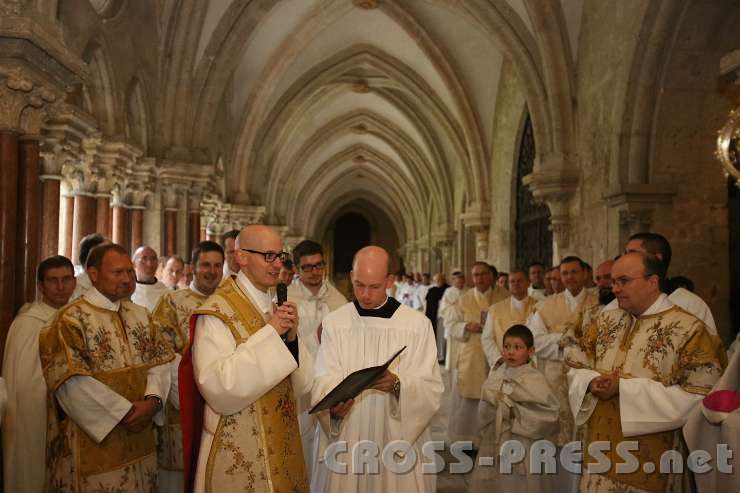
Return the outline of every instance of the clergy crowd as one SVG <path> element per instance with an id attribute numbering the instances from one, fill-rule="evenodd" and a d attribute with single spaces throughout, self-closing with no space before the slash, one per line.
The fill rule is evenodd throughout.
<path id="1" fill-rule="evenodd" d="M 55 255 L 42 261 L 37 270 L 38 300 L 22 307 L 7 334 L 0 385 L 4 492 L 389 492 L 435 492 L 437 473 L 463 463 L 469 491 L 660 492 L 738 490 L 737 475 L 723 467 L 718 444 L 735 451 L 740 439 L 740 352 L 723 347 L 710 309 L 685 279 L 667 277 L 673 250 L 664 236 L 647 232 L 631 236 L 620 256 L 591 266 L 578 256 L 567 256 L 551 269 L 539 261 L 503 274 L 484 260 L 450 273 L 392 273 L 390 253 L 375 245 L 359 249 L 352 262 L 350 302 L 328 279 L 322 245 L 306 239 L 286 253 L 280 234 L 268 226 L 252 225 L 225 234 L 221 243 L 202 241 L 186 259 L 176 256 L 160 258 L 154 248 L 143 244 L 132 253 L 96 233 L 81 240 L 78 260 Z M 668 453 L 684 462 L 695 449 L 712 453 L 711 471 L 658 470 Z M 369 367 L 379 367 L 379 376 L 354 393 L 337 397 L 340 383 Z M 431 426 L 444 399 L 449 399 L 449 422 L 443 448 L 432 442 Z M 539 446 L 551 451 L 554 464 L 541 469 L 534 459 Z M 562 457 L 579 453 L 581 468 L 563 467 Z M 635 467 L 626 470 L 622 444 L 628 442 Z M 328 399 L 328 409 L 310 411 Z"/>

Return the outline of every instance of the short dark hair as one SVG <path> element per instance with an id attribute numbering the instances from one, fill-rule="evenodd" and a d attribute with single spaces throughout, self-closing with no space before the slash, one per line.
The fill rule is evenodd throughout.
<path id="1" fill-rule="evenodd" d="M 458 270 L 457 270 L 453 272 L 452 272 L 451 276 L 454 277 L 464 277 L 464 273 Z"/>
<path id="2" fill-rule="evenodd" d="M 650 232 L 641 232 L 631 236 L 628 241 L 636 240 L 640 241 L 647 252 L 651 255 L 661 255 L 662 261 L 665 265 L 665 270 L 668 271 L 672 257 L 672 249 L 667 239 L 663 236 L 659 234 Z"/>
<path id="3" fill-rule="evenodd" d="M 290 270 L 292 269 L 294 264 L 292 260 L 288 259 L 286 259 L 282 264 L 283 268 Z"/>
<path id="4" fill-rule="evenodd" d="M 93 248 L 87 257 L 86 268 L 92 268 L 90 267 L 100 268 L 104 257 L 109 251 L 113 251 L 122 255 L 129 255 L 129 251 L 122 246 L 114 243 L 103 243 Z"/>
<path id="5" fill-rule="evenodd" d="M 514 275 L 512 274 L 520 273 L 524 275 L 526 279 L 527 277 L 528 279 L 528 272 L 523 269 L 519 268 L 515 268 L 510 271 L 509 275 Z"/>
<path id="6" fill-rule="evenodd" d="M 533 334 L 527 326 L 520 324 L 515 324 L 510 327 L 506 331 L 503 337 L 502 342 L 508 337 L 515 337 L 521 339 L 525 344 L 528 349 L 534 346 L 534 341 Z"/>
<path id="7" fill-rule="evenodd" d="M 662 286 L 665 280 L 666 276 L 666 267 L 665 263 L 653 255 L 648 254 L 646 255 L 642 255 L 644 270 L 645 270 L 644 275 L 646 277 L 657 275 Z"/>
<path id="8" fill-rule="evenodd" d="M 220 253 L 223 261 L 225 255 L 222 246 L 217 243 L 212 241 L 207 240 L 199 243 L 194 247 L 191 253 L 191 263 L 193 266 L 197 265 L 198 260 L 201 253 L 205 253 L 215 251 Z"/>
<path id="9" fill-rule="evenodd" d="M 576 256 L 565 256 L 567 257 L 563 258 L 558 266 L 558 268 L 564 264 L 576 262 L 579 263 L 580 267 L 585 270 L 586 268 L 587 270 L 587 265 L 583 260 Z"/>
<path id="10" fill-rule="evenodd" d="M 69 258 L 61 255 L 55 255 L 45 259 L 37 266 L 36 274 L 37 282 L 43 282 L 48 271 L 55 268 L 68 267 L 74 276 L 74 267 Z"/>
<path id="11" fill-rule="evenodd" d="M 498 272 L 495 266 L 483 261 L 475 261 L 471 267 L 471 269 L 477 266 L 483 266 L 488 268 L 491 273 L 494 277 L 498 277 Z"/>
<path id="12" fill-rule="evenodd" d="M 80 242 L 78 258 L 80 265 L 85 266 L 87 261 L 88 256 L 91 250 L 95 247 L 105 242 L 105 238 L 101 234 L 97 233 L 92 233 L 82 238 Z"/>
<path id="13" fill-rule="evenodd" d="M 528 270 L 532 267 L 536 266 L 540 266 L 544 269 L 543 270 L 545 269 L 545 265 L 541 262 L 537 261 L 532 261 L 534 262 L 529 263 L 527 267 L 527 271 Z"/>
<path id="14" fill-rule="evenodd" d="M 323 251 L 322 246 L 318 243 L 314 241 L 310 240 L 303 240 L 296 245 L 293 249 L 293 263 L 297 266 L 299 266 L 301 257 L 314 255 L 321 254 L 323 257 Z"/>
<path id="15" fill-rule="evenodd" d="M 680 287 L 684 288 L 693 293 L 695 289 L 695 284 L 690 278 L 683 276 L 676 276 L 669 279 L 669 281 L 672 286 L 674 290 Z"/>
<path id="16" fill-rule="evenodd" d="M 505 272 L 500 272 L 498 275 L 498 277 L 509 276 L 509 273 Z"/>
<path id="17" fill-rule="evenodd" d="M 224 247 L 225 245 L 226 240 L 230 238 L 236 240 L 240 233 L 240 231 L 235 229 L 227 232 L 222 236 L 222 243 Z"/>

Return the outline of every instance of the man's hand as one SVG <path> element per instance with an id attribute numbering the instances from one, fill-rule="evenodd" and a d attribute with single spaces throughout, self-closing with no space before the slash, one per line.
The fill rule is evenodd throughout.
<path id="1" fill-rule="evenodd" d="M 602 375 L 591 380 L 588 389 L 592 394 L 601 400 L 606 400 L 610 399 L 619 393 L 619 376 L 615 374 L 610 375 Z"/>
<path id="2" fill-rule="evenodd" d="M 349 412 L 352 407 L 354 400 L 352 399 L 346 400 L 348 401 L 341 402 L 330 408 L 330 413 L 332 417 L 343 419 Z"/>
<path id="3" fill-rule="evenodd" d="M 298 314 L 296 305 L 293 302 L 287 301 L 280 306 L 274 309 L 272 318 L 267 322 L 282 336 L 287 333 L 287 339 L 292 342 L 296 339 L 298 324 Z"/>
<path id="4" fill-rule="evenodd" d="M 370 388 L 388 393 L 392 392 L 396 382 L 399 378 L 394 374 L 386 369 L 384 374 L 376 380 L 374 384 Z"/>
<path id="5" fill-rule="evenodd" d="M 130 410 L 122 420 L 120 424 L 129 431 L 132 432 L 139 432 L 149 426 L 159 406 L 159 402 L 155 399 L 147 399 L 143 400 L 132 402 L 132 407 Z"/>
<path id="6" fill-rule="evenodd" d="M 470 322 L 465 324 L 465 331 L 467 331 L 473 333 L 480 333 L 484 330 L 481 324 L 476 322 Z"/>

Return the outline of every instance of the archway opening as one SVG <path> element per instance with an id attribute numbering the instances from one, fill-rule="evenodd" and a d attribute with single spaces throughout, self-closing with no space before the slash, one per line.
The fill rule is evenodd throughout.
<path id="1" fill-rule="evenodd" d="M 334 246 L 333 271 L 335 275 L 346 275 L 352 270 L 352 261 L 355 254 L 358 250 L 371 243 L 371 229 L 370 224 L 366 218 L 359 213 L 351 212 L 343 215 L 338 218 L 334 226 L 333 241 Z"/>

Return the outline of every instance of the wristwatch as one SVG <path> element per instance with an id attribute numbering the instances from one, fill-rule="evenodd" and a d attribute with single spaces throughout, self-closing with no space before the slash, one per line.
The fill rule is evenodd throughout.
<path id="1" fill-rule="evenodd" d="M 400 379 L 396 374 L 394 385 L 392 389 L 393 394 L 398 398 L 400 394 L 401 383 Z"/>
<path id="2" fill-rule="evenodd" d="M 154 399 L 156 399 L 157 403 L 155 410 L 155 414 L 161 410 L 163 406 L 163 404 L 162 399 L 158 396 L 154 394 L 150 394 L 150 395 L 145 396 L 145 400 Z"/>

